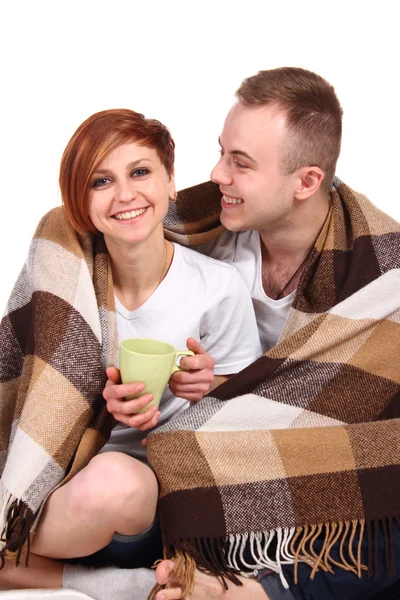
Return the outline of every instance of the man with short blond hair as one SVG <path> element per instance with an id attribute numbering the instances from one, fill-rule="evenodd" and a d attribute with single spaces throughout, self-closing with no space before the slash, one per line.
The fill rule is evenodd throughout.
<path id="1" fill-rule="evenodd" d="M 295 68 L 284 68 L 265 71 L 261 71 L 256 75 L 245 79 L 237 91 L 236 96 L 241 105 L 248 108 L 260 106 L 274 106 L 285 115 L 286 131 L 284 144 L 281 149 L 282 173 L 291 174 L 304 165 L 317 165 L 324 171 L 325 175 L 322 187 L 328 194 L 332 184 L 340 151 L 342 131 L 342 109 L 333 87 L 324 79 L 311 71 Z"/>
<path id="2" fill-rule="evenodd" d="M 393 428 L 400 413 L 398 380 L 381 356 L 391 348 L 396 354 L 386 358 L 400 364 L 396 331 L 397 308 L 385 307 L 385 298 L 400 298 L 400 286 L 396 279 L 399 267 L 400 226 L 334 177 L 341 144 L 342 109 L 332 86 L 319 75 L 298 67 L 267 70 L 245 79 L 236 93 L 237 100 L 229 112 L 219 139 L 222 156 L 210 175 L 220 194 L 207 183 L 185 191 L 181 198 L 203 198 L 184 211 L 172 206 L 166 226 L 172 238 L 180 228 L 173 221 L 178 213 L 182 222 L 181 237 L 189 245 L 205 241 L 200 250 L 237 266 L 251 293 L 265 357 L 211 393 L 212 417 L 201 413 L 201 402 L 189 421 L 180 417 L 166 430 L 149 437 L 149 457 L 161 483 L 160 510 L 166 526 L 166 548 L 189 561 L 190 551 L 203 568 L 190 580 L 194 587 L 191 595 L 184 591 L 185 579 L 173 570 L 173 563 L 164 560 L 157 568 L 157 582 L 166 587 L 157 593 L 156 600 L 208 600 L 331 600 L 392 599 L 400 597 L 399 577 L 393 575 L 393 566 L 400 567 L 400 527 L 391 507 L 398 491 L 389 485 L 394 476 L 393 464 L 378 464 L 371 448 L 384 446 L 383 427 Z M 242 464 L 248 465 L 248 471 L 240 475 L 240 464 L 219 483 L 199 484 L 199 493 L 186 479 L 187 464 L 178 465 L 174 475 L 180 485 L 163 484 L 169 467 L 164 463 L 169 436 L 176 446 L 183 431 L 188 465 L 205 463 L 216 479 L 220 464 L 229 464 L 228 450 L 216 457 L 208 449 L 241 426 L 232 420 L 227 428 L 218 430 L 218 410 L 226 416 L 230 399 L 242 398 L 247 408 L 260 397 L 278 409 L 277 424 L 266 432 L 276 445 L 271 445 L 271 464 L 261 465 L 254 479 L 249 475 L 258 455 L 250 453 L 253 431 L 260 429 L 252 420 L 247 437 L 237 436 Z M 213 534 L 201 509 L 214 503 L 223 516 L 211 526 L 224 532 L 228 567 L 218 554 L 220 541 L 207 552 Z M 204 214 L 217 214 L 217 202 L 221 203 L 220 220 L 225 229 L 215 240 L 218 223 L 210 223 L 210 240 L 204 232 Z M 243 572 L 256 565 L 255 578 L 239 577 L 241 587 L 228 569 L 242 565 Z M 308 465 L 305 456 L 326 456 L 332 471 Z M 238 518 L 246 536 L 259 536 L 252 542 L 250 559 L 243 555 L 247 540 L 239 531 Z M 195 525 L 183 516 L 188 498 L 196 514 Z M 335 445 L 340 438 L 352 440 L 339 452 Z M 190 444 L 188 435 L 198 431 L 201 441 Z M 375 578 L 361 577 L 365 562 Z M 226 590 L 211 572 L 225 575 Z M 339 475 L 356 487 L 337 484 Z M 307 438 L 317 440 L 320 450 L 316 452 Z M 274 541 L 263 549 L 262 536 Z M 201 541 L 192 547 L 190 540 L 198 535 Z M 232 436 L 232 457 L 238 450 Z M 367 443 L 368 430 L 377 434 Z M 310 436 L 299 437 L 306 426 Z M 384 520 L 375 522 L 376 510 Z M 248 502 L 252 492 L 258 502 Z M 389 279 L 395 283 L 385 291 Z M 283 468 L 290 464 L 291 475 Z"/>

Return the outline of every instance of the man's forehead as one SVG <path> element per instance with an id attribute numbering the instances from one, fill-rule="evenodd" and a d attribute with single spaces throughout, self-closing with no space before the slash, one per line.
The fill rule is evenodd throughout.
<path id="1" fill-rule="evenodd" d="M 240 144 L 258 144 L 262 141 L 280 141 L 285 132 L 285 128 L 286 120 L 284 111 L 276 105 L 246 106 L 237 101 L 232 107 L 227 115 L 222 133 L 220 137 L 221 144 L 227 143 L 235 145 Z"/>
<path id="2" fill-rule="evenodd" d="M 274 123 L 278 126 L 284 126 L 286 118 L 284 109 L 277 104 L 257 105 L 247 106 L 238 101 L 231 108 L 225 121 L 234 124 L 239 124 L 250 125 L 254 123 L 260 126 Z"/>

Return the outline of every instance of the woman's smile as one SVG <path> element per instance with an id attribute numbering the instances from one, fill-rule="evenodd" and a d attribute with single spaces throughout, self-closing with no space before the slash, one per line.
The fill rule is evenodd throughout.
<path id="1" fill-rule="evenodd" d="M 132 222 L 136 220 L 140 216 L 144 214 L 148 207 L 143 207 L 145 208 L 134 209 L 130 211 L 126 211 L 117 213 L 113 215 L 113 219 L 114 218 L 121 222 Z"/>
<path id="2" fill-rule="evenodd" d="M 155 149 L 147 147 L 135 142 L 127 142 L 112 150 L 97 167 L 92 175 L 89 193 L 89 214 L 92 222 L 98 231 L 105 235 L 106 241 L 111 238 L 115 241 L 121 241 L 135 244 L 152 238 L 153 232 L 159 229 L 162 234 L 162 224 L 168 208 L 169 197 L 173 195 L 174 185 L 173 176 L 169 176 Z"/>

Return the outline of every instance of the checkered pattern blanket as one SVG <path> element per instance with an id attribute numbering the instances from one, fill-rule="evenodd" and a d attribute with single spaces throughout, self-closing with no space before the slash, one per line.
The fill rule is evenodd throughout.
<path id="1" fill-rule="evenodd" d="M 22 551 L 29 548 L 29 533 L 33 531 L 45 499 L 56 488 L 83 467 L 105 442 L 111 429 L 111 419 L 105 409 L 102 393 L 106 380 L 105 367 L 116 363 L 117 336 L 112 284 L 106 248 L 102 237 L 78 236 L 65 220 L 62 208 L 56 208 L 44 217 L 36 230 L 26 263 L 16 283 L 0 325 L 0 512 L 1 556 L 15 556 L 18 562 Z"/>
<path id="2" fill-rule="evenodd" d="M 400 514 L 400 225 L 372 205 L 368 200 L 336 179 L 331 194 L 331 211 L 302 276 L 282 336 L 274 348 L 187 411 L 149 436 L 148 447 L 149 459 L 161 484 L 160 506 L 166 556 L 175 558 L 190 590 L 196 565 L 218 576 L 236 581 L 236 573 L 269 567 L 282 575 L 282 564 L 308 562 L 311 576 L 319 569 L 345 568 L 360 576 L 365 567 L 372 572 L 377 559 L 374 550 L 378 528 L 382 526 L 386 541 L 386 562 L 389 573 L 393 568 L 392 523 Z M 204 242 L 221 231 L 218 218 L 220 197 L 217 187 L 210 183 L 185 191 L 170 212 L 166 222 L 169 237 L 190 245 Z M 367 566 L 361 565 L 361 540 L 367 539 L 370 552 Z M 330 551 L 340 543 L 340 561 L 335 560 Z"/>

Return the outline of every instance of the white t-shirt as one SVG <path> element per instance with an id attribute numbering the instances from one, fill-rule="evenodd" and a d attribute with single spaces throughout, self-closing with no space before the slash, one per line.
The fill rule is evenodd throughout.
<path id="1" fill-rule="evenodd" d="M 198 247 L 201 252 L 223 261 L 234 265 L 242 276 L 251 295 L 256 316 L 263 353 L 276 345 L 285 325 L 295 294 L 295 290 L 288 296 L 278 300 L 273 300 L 265 293 L 262 283 L 262 262 L 260 236 L 258 229 L 237 233 L 227 231 L 213 241 Z"/>
<path id="2" fill-rule="evenodd" d="M 232 266 L 220 262 L 187 248 L 174 244 L 174 257 L 167 275 L 148 300 L 138 309 L 129 312 L 116 298 L 117 327 L 119 341 L 135 337 L 149 337 L 170 343 L 178 350 L 186 349 L 186 341 L 188 337 L 196 338 L 215 361 L 214 374 L 225 375 L 236 373 L 247 366 L 262 354 L 257 325 L 250 296 L 240 276 Z M 144 460 L 147 452 L 139 442 L 148 435 L 149 431 L 142 432 L 119 423 L 114 429 L 108 442 L 101 451 L 117 450 Z M 167 386 L 160 404 L 161 415 L 157 426 L 161 425 L 189 406 L 189 402 L 173 395 Z"/>

